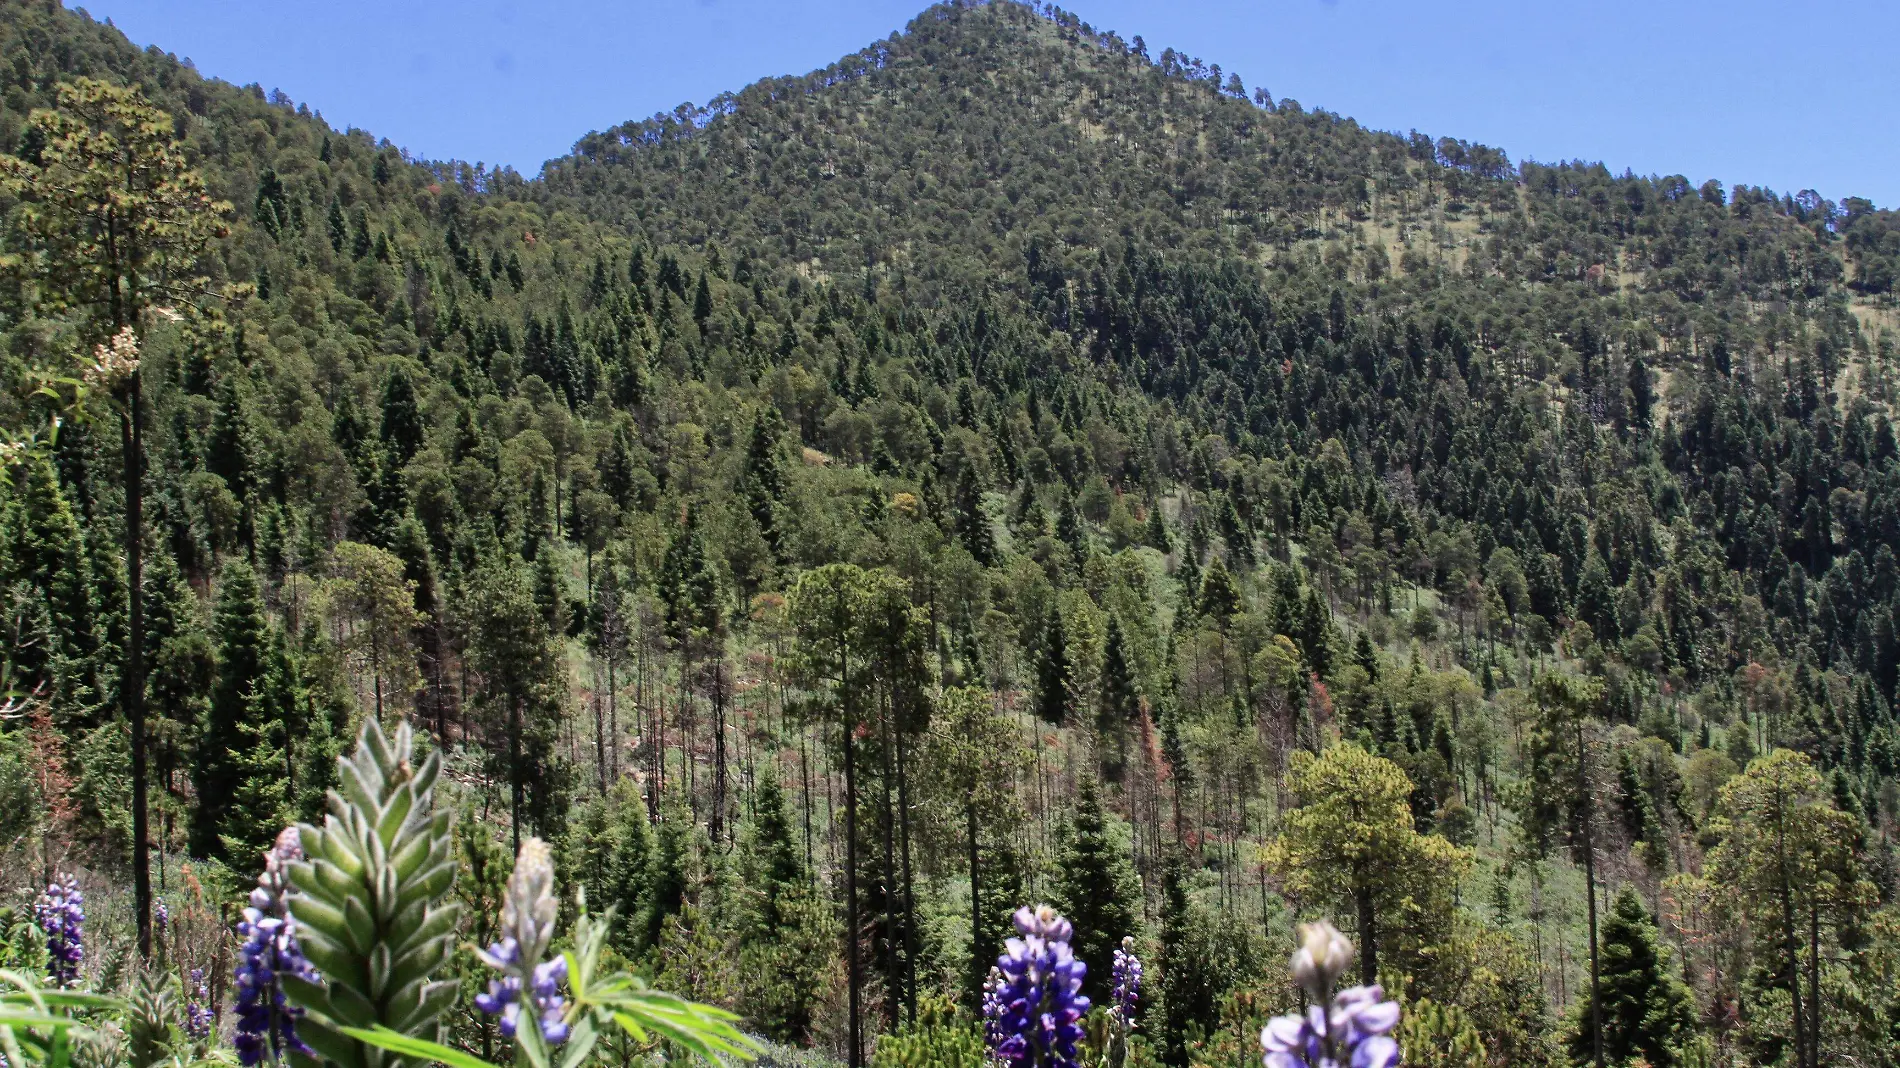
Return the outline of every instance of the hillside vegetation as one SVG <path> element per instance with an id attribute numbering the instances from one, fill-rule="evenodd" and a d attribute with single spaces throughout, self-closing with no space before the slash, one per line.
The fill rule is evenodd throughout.
<path id="1" fill-rule="evenodd" d="M 41 970 L 31 899 L 60 873 L 78 873 L 92 902 L 85 982 L 134 990 L 142 938 L 191 1003 L 229 1017 L 235 911 L 284 825 L 320 819 L 350 739 L 406 723 L 444 768 L 436 803 L 455 814 L 457 943 L 495 942 L 507 860 L 530 835 L 549 841 L 564 915 L 611 910 L 603 951 L 661 988 L 732 1010 L 780 1063 L 975 1064 L 983 984 L 1019 906 L 1047 901 L 1071 919 L 1098 1005 L 1125 935 L 1150 969 L 1128 1063 L 1257 1064 L 1261 1022 L 1300 1003 L 1284 959 L 1294 921 L 1327 917 L 1354 937 L 1360 972 L 1403 1003 L 1407 1064 L 1894 1065 L 1899 1057 L 1900 451 L 1892 421 L 1900 223 L 1870 202 L 1527 160 L 1457 138 L 1378 132 L 1041 5 L 947 3 L 837 64 L 589 135 L 536 176 L 410 156 L 273 92 L 221 83 L 78 12 L 40 1 L 0 6 L 1 423 L 13 432 L 0 499 L 0 600 L 12 697 L 0 732 L 0 966 Z M 87 100 L 134 89 L 203 191 L 118 288 L 83 268 L 99 230 L 58 231 L 48 190 Z M 484 969 L 458 960 L 433 973 L 461 984 L 441 1037 L 478 1056 L 507 1056 L 497 1021 L 471 1006 Z M 632 1039 L 599 1047 L 616 1064 L 661 1055 Z"/>

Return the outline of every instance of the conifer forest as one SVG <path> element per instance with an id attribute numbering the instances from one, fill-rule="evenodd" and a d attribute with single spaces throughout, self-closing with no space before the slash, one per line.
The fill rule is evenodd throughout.
<path id="1" fill-rule="evenodd" d="M 1865 200 L 1526 160 L 1450 136 L 1376 131 L 1036 0 L 949 0 L 836 64 L 586 135 L 537 174 L 417 156 L 276 91 L 221 82 L 59 0 L 6 0 L 0 34 L 0 1065 L 75 1068 L 774 1065 L 812 1068 L 1900 1067 L 1900 354 L 1900 216 Z"/>

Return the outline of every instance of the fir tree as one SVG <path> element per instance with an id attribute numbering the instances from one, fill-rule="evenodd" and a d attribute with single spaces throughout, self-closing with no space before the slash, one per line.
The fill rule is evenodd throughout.
<path id="1" fill-rule="evenodd" d="M 786 491 L 786 478 L 778 440 L 781 422 L 776 409 L 766 409 L 755 417 L 747 447 L 741 485 L 747 507 L 763 538 L 776 554 L 782 553 L 784 547 L 778 512 L 779 505 Z M 615 449 L 620 449 L 620 441 L 616 436 Z M 630 461 L 622 461 L 616 456 L 615 463 Z"/>
<path id="2" fill-rule="evenodd" d="M 44 631 L 15 639 L 12 664 L 28 685 L 45 681 L 56 662 L 77 668 L 95 650 L 94 613 L 86 555 L 79 523 L 44 457 L 35 455 L 22 468 L 5 514 L 5 554 L 0 560 L 7 582 L 43 609 Z M 62 714 L 74 711 L 71 702 L 82 695 L 71 692 L 72 680 L 62 679 L 56 695 Z"/>
<path id="3" fill-rule="evenodd" d="M 1072 668 L 1067 647 L 1067 638 L 1060 608 L 1051 604 L 1047 625 L 1043 633 L 1038 657 L 1034 708 L 1038 717 L 1049 725 L 1064 724 L 1071 706 Z"/>
<path id="4" fill-rule="evenodd" d="M 1106 779 L 1118 782 L 1124 769 L 1130 733 L 1141 718 L 1140 697 L 1123 630 L 1118 617 L 1111 612 L 1107 625 L 1100 678 L 1100 693 L 1097 717 L 1099 757 Z"/>
<path id="5" fill-rule="evenodd" d="M 379 434 L 387 466 L 399 470 L 407 466 L 424 444 L 426 434 L 414 385 L 406 365 L 399 360 L 391 364 L 383 385 Z"/>
<path id="6" fill-rule="evenodd" d="M 1111 976 L 1108 966 L 1123 937 L 1138 934 L 1140 887 L 1127 849 L 1116 840 L 1102 807 L 1098 789 L 1092 779 L 1084 776 L 1078 791 L 1075 809 L 1057 856 L 1051 903 L 1076 927 L 1072 942 L 1076 955 L 1090 965 L 1083 988 L 1094 1003 L 1106 1005 Z"/>
<path id="7" fill-rule="evenodd" d="M 1640 1060 L 1655 1068 L 1675 1068 L 1683 1063 L 1684 1047 L 1695 1033 L 1695 1012 L 1692 997 L 1664 952 L 1656 928 L 1634 890 L 1627 885 L 1618 893 L 1601 933 L 1600 993 L 1603 1025 L 1603 1056 L 1608 1064 L 1623 1065 Z M 1592 1005 L 1588 994 L 1573 1007 L 1566 1045 L 1572 1061 L 1581 1066 L 1594 1058 L 1591 1031 Z"/>
<path id="8" fill-rule="evenodd" d="M 230 741 L 230 763 L 234 784 L 231 802 L 218 821 L 218 837 L 221 853 L 240 869 L 254 866 L 290 820 L 284 750 L 277 738 L 281 733 L 281 725 L 271 720 L 265 697 L 259 694 L 251 702 L 253 717 L 237 724 L 237 736 Z"/>
<path id="9" fill-rule="evenodd" d="M 250 863 L 230 853 L 224 839 L 225 823 L 245 786 L 248 761 L 259 741 L 244 736 L 243 728 L 260 711 L 253 700 L 269 667 L 270 633 L 258 579 L 249 564 L 237 560 L 225 565 L 220 582 L 214 625 L 218 667 L 209 705 L 199 728 L 192 775 L 198 801 L 190 827 L 190 848 L 194 855 Z"/>
<path id="10" fill-rule="evenodd" d="M 679 914 L 689 902 L 689 874 L 693 829 L 691 813 L 681 796 L 672 793 L 662 805 L 654 846 L 648 862 L 645 937 L 647 946 L 659 946 L 667 920 Z"/>

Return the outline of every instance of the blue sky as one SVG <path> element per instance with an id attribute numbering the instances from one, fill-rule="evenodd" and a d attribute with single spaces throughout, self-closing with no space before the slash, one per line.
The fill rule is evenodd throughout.
<path id="1" fill-rule="evenodd" d="M 1145 37 L 1153 54 L 1170 45 L 1271 90 L 1379 127 L 1461 137 L 1504 147 L 1514 159 L 1585 158 L 1636 171 L 1761 185 L 1900 205 L 1900 3 L 1613 0 L 1561 4 L 1543 0 L 1254 0 L 1250 2 L 1073 0 L 1065 5 L 1099 28 Z M 282 90 L 339 126 L 362 127 L 425 156 L 505 163 L 530 174 L 588 132 L 780 74 L 806 72 L 899 29 L 924 6 L 922 0 L 688 0 L 667 4 L 606 0 L 346 0 L 266 5 L 234 0 L 95 0 L 87 10 L 113 20 L 134 41 L 190 57 L 205 74 Z"/>

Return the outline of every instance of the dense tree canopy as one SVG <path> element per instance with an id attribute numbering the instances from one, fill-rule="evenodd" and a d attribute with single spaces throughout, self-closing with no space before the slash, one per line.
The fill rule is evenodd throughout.
<path id="1" fill-rule="evenodd" d="M 57 865 L 83 868 L 103 901 L 150 872 L 150 896 L 197 924 L 166 967 L 222 967 L 215 922 L 287 819 L 317 815 L 341 744 L 369 718 L 418 730 L 458 808 L 463 939 L 492 941 L 501 840 L 553 839 L 562 894 L 612 912 L 609 945 L 655 980 L 735 1008 L 754 1031 L 855 1064 L 957 1061 L 975 1049 L 969 1018 L 1016 907 L 1051 900 L 1071 913 L 1097 995 L 1124 935 L 1154 968 L 1130 1057 L 1205 1064 L 1252 1062 L 1260 1020 L 1296 997 L 1278 962 L 1291 921 L 1328 916 L 1356 939 L 1361 979 L 1384 980 L 1446 1062 L 1892 1063 L 1900 653 L 1900 450 L 1893 424 L 1895 225 L 1872 203 L 1529 161 L 1455 138 L 1372 131 L 1041 4 L 945 3 L 838 64 L 588 135 L 537 175 L 413 156 L 258 86 L 231 87 L 80 13 L 31 3 L 0 11 L 0 428 L 0 601 L 14 702 L 0 722 L 0 909 Z M 109 251 L 87 208 L 131 175 L 138 245 Z M 469 1014 L 448 1037 L 498 1057 L 493 1023 Z"/>

